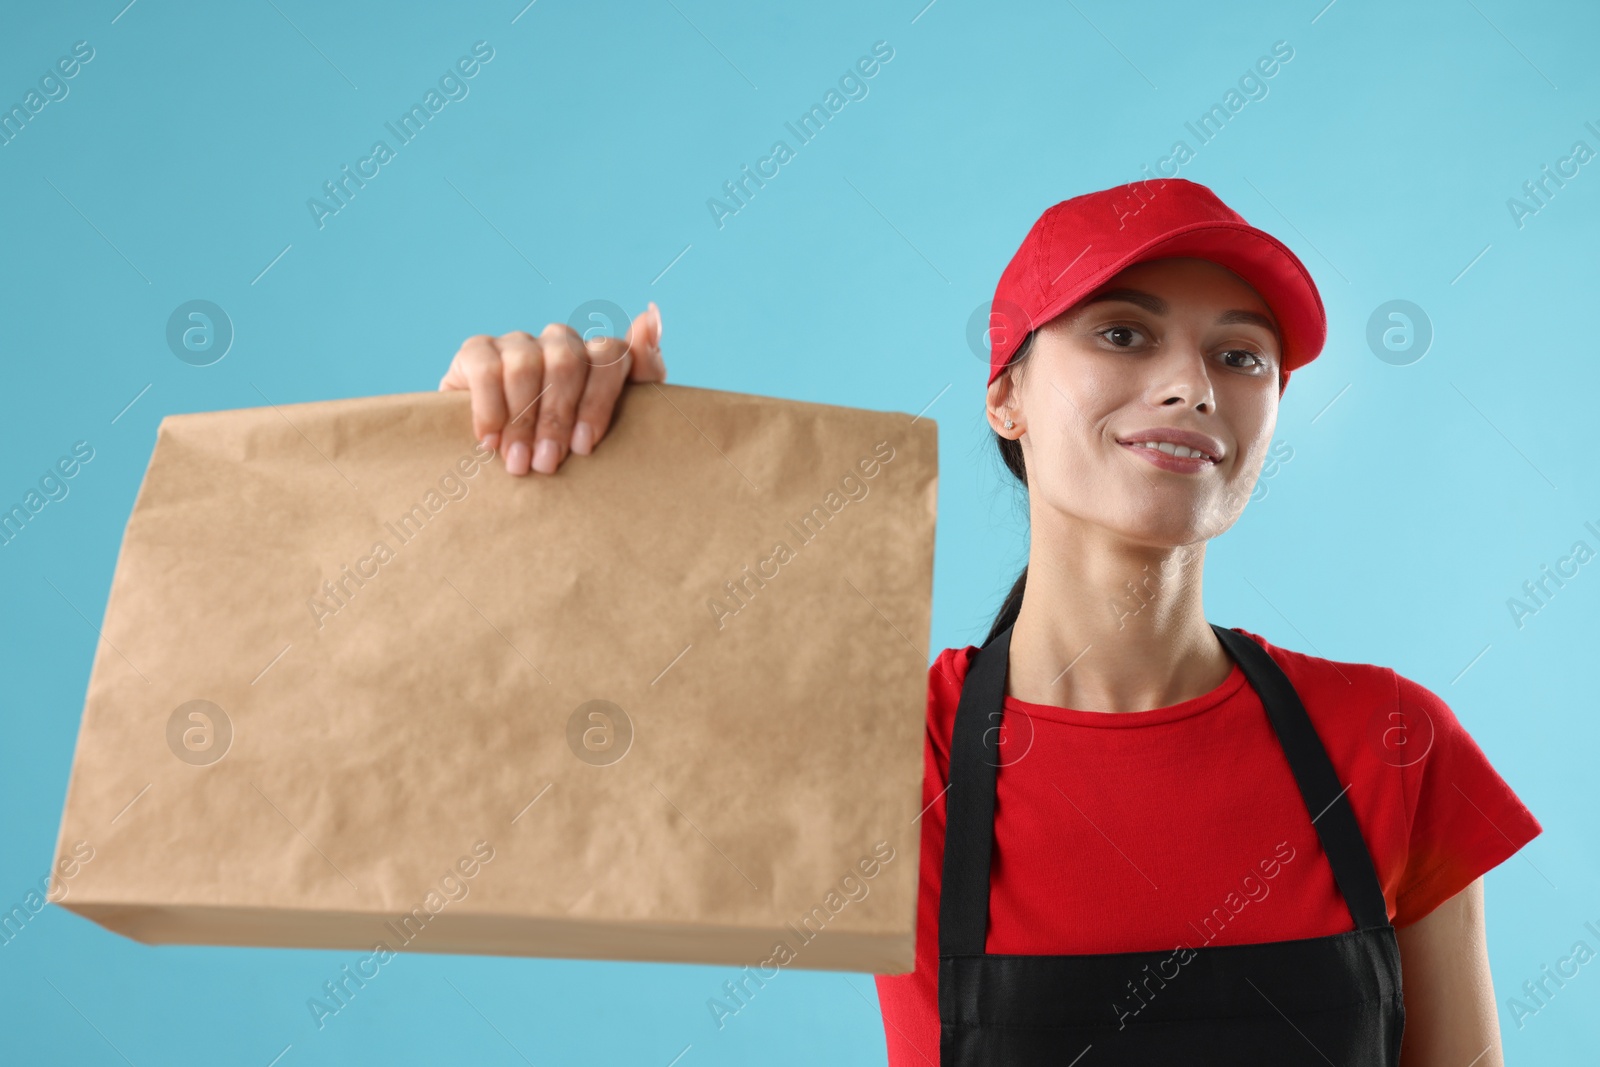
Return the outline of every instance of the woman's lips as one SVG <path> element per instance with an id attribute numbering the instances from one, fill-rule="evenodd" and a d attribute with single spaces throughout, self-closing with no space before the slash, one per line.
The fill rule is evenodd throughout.
<path id="1" fill-rule="evenodd" d="M 1118 442 L 1122 447 L 1134 453 L 1146 461 L 1161 469 L 1179 473 L 1197 473 L 1215 466 L 1214 461 L 1207 457 L 1179 457 L 1160 450 L 1139 445 Z"/>

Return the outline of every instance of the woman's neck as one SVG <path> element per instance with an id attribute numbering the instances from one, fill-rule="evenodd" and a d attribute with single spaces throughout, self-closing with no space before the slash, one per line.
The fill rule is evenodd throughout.
<path id="1" fill-rule="evenodd" d="M 1170 706 L 1205 694 L 1226 680 L 1234 664 L 1205 619 L 1201 597 L 1205 542 L 1171 549 L 1151 549 L 1128 544 L 1099 528 L 1074 531 L 1072 551 L 1042 551 L 1036 527 L 1025 591 L 1011 639 L 1007 694 L 1028 702 L 1090 711 L 1127 712 Z"/>

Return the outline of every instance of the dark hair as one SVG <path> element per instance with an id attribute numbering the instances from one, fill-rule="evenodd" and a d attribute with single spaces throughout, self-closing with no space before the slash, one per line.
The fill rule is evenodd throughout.
<path id="1" fill-rule="evenodd" d="M 1027 578 L 1026 564 L 1001 605 L 984 644 L 988 643 L 1009 626 L 1013 624 L 1018 616 Z M 1020 440 L 1011 439 L 996 433 L 995 438 L 1001 460 L 1026 491 L 1028 481 Z M 1030 331 L 1024 339 L 1017 352 L 1008 363 L 1005 373 L 1016 375 L 1020 374 L 1024 360 L 1032 349 L 1036 331 Z"/>

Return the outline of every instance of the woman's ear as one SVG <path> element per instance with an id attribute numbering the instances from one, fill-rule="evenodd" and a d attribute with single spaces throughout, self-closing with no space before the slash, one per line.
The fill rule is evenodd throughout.
<path id="1" fill-rule="evenodd" d="M 1009 366 L 987 388 L 986 411 L 989 422 L 995 433 L 1012 440 L 1019 439 L 1026 430 L 1025 421 L 1022 416 L 1019 391 L 1014 383 L 1012 370 Z"/>

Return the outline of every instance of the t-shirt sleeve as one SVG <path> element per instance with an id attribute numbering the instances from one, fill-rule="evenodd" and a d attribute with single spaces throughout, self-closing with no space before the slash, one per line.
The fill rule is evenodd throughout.
<path id="1" fill-rule="evenodd" d="M 1403 926 L 1421 919 L 1487 872 L 1502 863 L 1543 830 L 1539 822 L 1499 774 L 1444 700 L 1427 688 L 1396 673 L 1398 707 L 1411 733 L 1432 729 L 1427 755 L 1408 767 L 1409 835 L 1406 864 L 1396 895 L 1394 925 Z"/>

